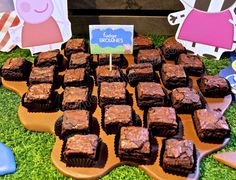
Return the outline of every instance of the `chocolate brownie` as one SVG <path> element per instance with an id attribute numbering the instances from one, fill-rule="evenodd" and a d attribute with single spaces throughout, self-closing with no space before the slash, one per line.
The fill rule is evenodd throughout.
<path id="1" fill-rule="evenodd" d="M 62 109 L 63 111 L 68 110 L 85 109 L 89 108 L 86 106 L 89 104 L 90 94 L 89 90 L 88 88 L 80 87 L 66 87 L 63 96 L 62 105 Z"/>
<path id="2" fill-rule="evenodd" d="M 194 172 L 195 167 L 196 163 L 195 157 L 196 155 L 195 147 L 194 143 L 190 140 L 170 139 L 168 139 L 164 141 L 163 149 L 162 166 L 165 171 L 180 174 L 190 173 Z"/>
<path id="3" fill-rule="evenodd" d="M 152 107 L 148 110 L 147 117 L 147 127 L 153 131 L 151 132 L 155 135 L 160 136 L 175 136 L 178 130 L 178 125 L 176 112 L 174 108 L 170 107 Z"/>
<path id="4" fill-rule="evenodd" d="M 117 134 L 119 131 L 120 127 L 125 126 L 130 126 L 134 125 L 133 118 L 133 111 L 131 106 L 127 105 L 109 105 L 105 107 L 105 111 L 103 117 L 103 122 L 104 130 L 109 134 Z"/>
<path id="5" fill-rule="evenodd" d="M 80 68 L 78 69 L 68 69 L 65 71 L 64 80 L 64 84 L 63 82 L 64 87 L 73 86 L 75 87 L 80 86 L 85 86 L 87 84 L 88 80 L 87 70 L 84 68 Z"/>
<path id="6" fill-rule="evenodd" d="M 118 82 L 112 82 L 110 83 L 106 82 L 102 82 L 99 88 L 99 93 L 98 91 L 99 97 L 99 106 L 103 108 L 104 107 L 107 105 L 113 105 L 111 104 L 121 105 L 123 104 L 124 106 L 127 102 L 126 83 Z"/>
<path id="7" fill-rule="evenodd" d="M 137 100 L 137 105 L 141 108 L 145 108 L 157 106 L 164 106 L 168 104 L 167 100 L 167 96 L 160 84 L 153 82 L 140 82 L 137 87 L 136 90 L 137 96 L 136 94 Z"/>
<path id="8" fill-rule="evenodd" d="M 85 39 L 73 39 L 69 40 L 66 44 L 65 51 L 65 56 L 69 57 L 74 53 L 81 52 L 85 52 L 86 50 L 86 43 Z"/>
<path id="9" fill-rule="evenodd" d="M 184 46 L 180 43 L 176 41 L 175 37 L 172 37 L 168 38 L 163 42 L 162 49 L 164 57 L 168 60 L 174 60 L 178 59 L 179 55 L 182 53 L 186 53 L 186 50 Z"/>
<path id="10" fill-rule="evenodd" d="M 216 111 L 212 111 L 205 109 L 199 109 L 201 110 L 196 110 L 194 113 L 193 119 L 198 136 L 201 140 L 205 141 L 218 140 L 222 140 L 230 136 L 230 128 L 225 117 L 221 114 L 221 112 Z"/>
<path id="11" fill-rule="evenodd" d="M 68 138 L 64 144 L 64 149 L 63 147 L 62 154 L 63 160 L 66 164 L 67 166 L 78 167 L 83 167 L 83 166 L 87 167 L 91 167 L 97 164 L 99 153 L 100 140 L 98 136 L 96 135 L 75 135 L 73 136 Z"/>
<path id="12" fill-rule="evenodd" d="M 133 45 L 134 51 L 137 51 L 141 49 L 150 49 L 154 48 L 154 44 L 151 38 L 142 36 L 136 36 L 138 37 L 134 37 L 134 47 Z"/>
<path id="13" fill-rule="evenodd" d="M 70 110 L 68 111 L 64 111 L 62 121 L 61 128 L 61 132 L 60 136 L 63 137 L 76 133 L 84 134 L 85 133 L 89 133 L 90 131 L 90 130 L 91 112 L 84 110 Z"/>
<path id="14" fill-rule="evenodd" d="M 188 78 L 185 72 L 183 67 L 179 65 L 169 64 L 163 64 L 161 71 L 161 75 L 162 81 L 166 88 L 171 89 L 173 89 L 179 87 L 186 87 L 188 84 Z"/>
<path id="15" fill-rule="evenodd" d="M 92 60 L 92 55 L 91 55 L 87 53 L 81 52 L 77 52 L 79 53 L 75 53 L 71 55 L 69 63 L 69 69 L 85 68 L 89 68 L 90 64 L 90 63 Z"/>
<path id="16" fill-rule="evenodd" d="M 140 127 L 136 127 L 130 126 L 132 127 L 122 127 L 119 136 L 119 141 L 118 152 L 118 156 L 122 159 L 126 159 L 138 161 L 146 161 L 150 160 L 151 156 L 151 146 L 149 133 L 148 129 Z"/>
<path id="17" fill-rule="evenodd" d="M 118 66 L 114 65 L 113 64 L 111 72 L 110 70 L 110 66 L 108 65 L 104 66 L 98 66 L 96 70 L 96 80 L 99 85 L 102 82 L 123 82 L 124 80 L 124 79 L 121 74 L 121 72 Z"/>
<path id="18" fill-rule="evenodd" d="M 61 55 L 59 50 L 52 50 L 54 51 L 49 51 L 40 53 L 36 59 L 34 64 L 36 65 L 34 66 L 45 67 L 54 65 L 58 67 L 61 66 L 63 60 L 63 56 Z"/>
<path id="19" fill-rule="evenodd" d="M 178 64 L 184 67 L 184 69 L 188 75 L 194 76 L 198 76 L 202 75 L 205 71 L 204 65 L 200 57 L 200 56 L 185 54 L 180 54 L 179 58 L 178 59 L 177 64 Z"/>
<path id="20" fill-rule="evenodd" d="M 151 63 L 153 65 L 154 69 L 160 69 L 162 64 L 163 59 L 162 58 L 162 53 L 160 49 L 146 49 L 144 50 L 140 50 L 137 57 L 137 63 Z"/>
<path id="21" fill-rule="evenodd" d="M 141 64 L 135 64 L 128 67 L 126 71 L 128 79 L 129 82 L 131 86 L 137 86 L 139 82 L 152 82 L 156 80 L 156 76 L 154 72 L 152 64 L 148 63 L 143 63 Z"/>
<path id="22" fill-rule="evenodd" d="M 110 55 L 108 54 L 101 54 L 99 55 L 98 56 L 98 64 L 99 66 L 104 65 L 109 65 L 109 59 Z M 122 66 L 123 62 L 123 59 L 121 55 L 119 54 L 113 54 L 112 57 L 112 64 L 115 65 L 120 66 L 118 67 Z"/>
<path id="23" fill-rule="evenodd" d="M 47 111 L 52 110 L 55 106 L 56 102 L 55 97 L 55 91 L 54 93 L 52 84 L 37 84 L 29 87 L 28 91 L 26 93 L 23 97 L 22 101 L 22 105 L 28 109 L 30 111 Z"/>
<path id="24" fill-rule="evenodd" d="M 171 98 L 173 107 L 175 108 L 178 113 L 191 113 L 196 110 L 199 109 L 203 108 L 203 104 L 201 98 L 199 94 L 195 89 L 189 88 L 177 88 L 172 91 L 172 93 Z"/>
<path id="25" fill-rule="evenodd" d="M 24 58 L 9 58 L 4 64 L 1 69 L 1 75 L 5 80 L 16 81 L 22 81 L 26 80 L 29 76 L 32 63 L 28 61 Z"/>
<path id="26" fill-rule="evenodd" d="M 52 66 L 48 67 L 33 67 L 29 78 L 29 84 L 36 84 L 47 83 L 54 84 L 55 82 L 56 77 L 55 66 Z"/>
<path id="27" fill-rule="evenodd" d="M 224 78 L 217 75 L 213 76 L 209 75 L 204 75 L 198 80 L 198 84 L 201 91 L 203 95 L 207 97 L 222 98 L 230 94 L 231 92 L 231 88 L 229 82 Z"/>

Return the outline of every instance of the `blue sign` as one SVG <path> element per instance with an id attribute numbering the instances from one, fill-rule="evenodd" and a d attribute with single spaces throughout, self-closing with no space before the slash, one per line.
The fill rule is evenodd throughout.
<path id="1" fill-rule="evenodd" d="M 236 101 L 236 54 L 235 52 L 231 52 L 233 53 L 230 53 L 230 57 L 231 65 L 228 67 L 220 71 L 219 75 L 225 78 L 229 81 L 230 84 L 232 89 L 233 97 L 234 97 L 233 100 Z"/>
<path id="2" fill-rule="evenodd" d="M 132 25 L 91 25 L 89 26 L 90 32 L 90 42 L 91 54 L 132 54 L 133 52 L 133 44 L 134 26 Z"/>

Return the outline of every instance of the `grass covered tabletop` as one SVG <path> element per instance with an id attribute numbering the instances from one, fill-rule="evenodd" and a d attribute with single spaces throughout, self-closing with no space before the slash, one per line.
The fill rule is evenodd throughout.
<path id="1" fill-rule="evenodd" d="M 39 180 L 50 179 L 69 179 L 58 172 L 50 160 L 50 154 L 55 142 L 55 137 L 48 133 L 35 133 L 24 129 L 19 120 L 17 115 L 18 107 L 21 101 L 20 97 L 14 93 L 0 86 L 0 142 L 4 143 L 12 149 L 15 155 L 17 166 L 17 173 L 0 177 L 0 179 L 8 180 L 17 179 L 35 179 Z M 230 180 L 236 178 L 236 171 L 228 167 L 221 164 L 214 160 L 212 155 L 210 155 L 201 162 L 200 170 L 201 179 L 223 179 Z M 145 173 L 145 172 L 134 167 L 126 166 L 120 166 L 101 179 L 107 180 L 110 179 L 128 179 L 132 180 L 145 179 L 150 179 Z M 236 151 L 236 104 L 232 104 L 226 113 L 226 117 L 228 118 L 232 132 L 231 135 L 231 142 L 223 149 L 220 152 Z M 230 65 L 230 61 L 226 58 L 219 61 L 204 59 L 208 74 L 217 74 L 222 69 Z M 34 58 L 30 56 L 30 52 L 27 50 L 16 49 L 9 53 L 0 53 L 0 66 L 10 57 L 21 57 L 19 56 L 27 57 L 28 60 L 33 61 Z M 166 37 L 164 36 L 152 36 L 156 46 L 160 46 Z"/>

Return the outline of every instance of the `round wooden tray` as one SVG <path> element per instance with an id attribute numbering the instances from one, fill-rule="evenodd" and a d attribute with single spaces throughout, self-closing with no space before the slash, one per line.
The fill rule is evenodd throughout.
<path id="1" fill-rule="evenodd" d="M 154 163 L 150 165 L 140 165 L 130 162 L 123 162 L 116 156 L 114 148 L 114 135 L 107 135 L 103 130 L 101 124 L 101 110 L 98 106 L 93 116 L 97 121 L 99 125 L 99 135 L 105 144 L 104 149 L 101 153 L 98 167 L 86 168 L 80 168 L 68 167 L 60 160 L 63 141 L 56 137 L 56 142 L 51 154 L 51 160 L 59 171 L 64 175 L 78 179 L 96 179 L 110 172 L 114 168 L 122 164 L 127 164 L 136 166 L 142 169 L 150 176 L 155 179 L 169 179 L 173 180 L 190 179 L 197 179 L 199 176 L 199 165 L 201 160 L 208 154 L 220 149 L 226 145 L 230 139 L 226 139 L 222 144 L 216 144 L 204 143 L 200 141 L 196 133 L 191 115 L 185 115 L 179 114 L 181 121 L 182 127 L 179 134 L 186 139 L 190 139 L 195 143 L 197 150 L 197 164 L 195 172 L 186 176 L 178 176 L 164 172 L 160 164 L 160 150 L 162 146 L 162 142 L 163 138 L 157 137 L 156 139 L 158 143 L 158 152 L 157 157 Z M 31 113 L 20 104 L 18 112 L 19 119 L 25 128 L 32 131 L 47 132 L 54 134 L 54 125 L 57 119 L 62 115 L 62 111 L 47 113 Z M 205 98 L 207 104 L 207 108 L 212 109 L 220 109 L 223 114 L 230 105 L 232 101 L 232 96 L 230 95 L 223 98 Z M 2 80 L 4 87 L 10 90 L 14 91 L 22 97 L 27 90 L 26 82 L 13 82 Z M 133 107 L 137 114 L 142 118 L 144 113 L 137 106 L 135 96 L 135 90 L 128 85 L 127 88 L 133 99 Z M 193 81 L 193 86 L 197 91 L 199 89 L 196 83 L 196 77 L 190 77 Z M 134 61 L 133 56 L 126 56 L 126 58 L 131 65 Z M 93 95 L 97 97 L 97 87 L 94 87 Z M 63 91 L 61 87 L 58 91 L 60 93 Z"/>

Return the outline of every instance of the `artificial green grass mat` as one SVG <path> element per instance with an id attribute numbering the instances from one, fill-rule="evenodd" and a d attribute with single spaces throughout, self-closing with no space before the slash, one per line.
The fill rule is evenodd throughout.
<path id="1" fill-rule="evenodd" d="M 2 176 L 0 179 L 12 180 L 13 179 L 34 179 L 38 180 L 51 179 L 69 179 L 59 173 L 51 162 L 50 157 L 51 151 L 54 145 L 55 139 L 51 134 L 31 132 L 23 128 L 17 116 L 17 112 L 20 101 L 20 97 L 0 86 L 0 142 L 4 143 L 11 148 L 14 152 L 17 163 L 17 172 L 13 174 Z M 202 161 L 200 167 L 201 171 L 201 179 L 223 179 L 227 180 L 236 179 L 236 171 L 215 161 L 211 154 L 207 158 Z M 145 173 L 145 172 L 137 168 L 128 166 L 120 166 L 109 173 L 109 174 L 102 178 L 103 180 L 124 179 L 136 180 L 150 179 Z M 235 139 L 236 131 L 236 104 L 233 104 L 228 110 L 226 114 L 230 124 L 232 132 L 230 143 L 223 149 L 218 152 L 236 151 L 236 137 Z M 217 74 L 222 69 L 230 64 L 227 58 L 220 61 L 215 61 L 203 59 L 209 74 Z M 30 55 L 29 51 L 25 50 L 16 49 L 10 53 L 0 53 L 0 66 L 5 62 L 7 58 L 23 56 L 32 61 L 34 59 Z M 161 45 L 166 36 L 151 36 L 158 47 Z"/>

